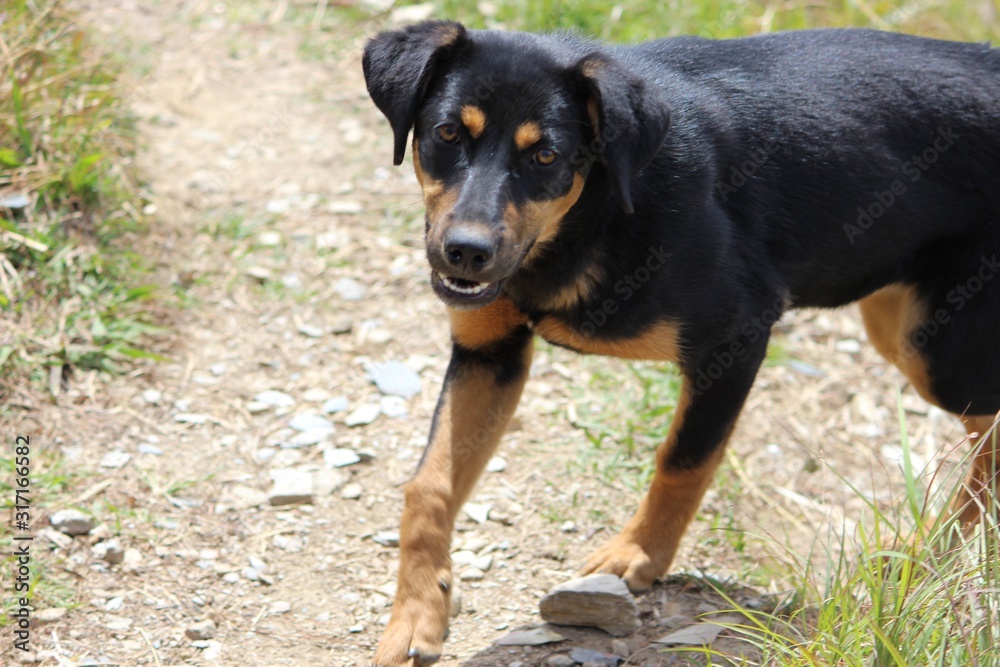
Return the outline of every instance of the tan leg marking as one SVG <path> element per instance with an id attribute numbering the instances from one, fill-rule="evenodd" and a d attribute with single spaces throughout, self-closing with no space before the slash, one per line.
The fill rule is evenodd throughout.
<path id="1" fill-rule="evenodd" d="M 487 122 L 485 114 L 481 108 L 470 105 L 466 105 L 461 108 L 461 118 L 462 122 L 466 127 L 474 139 L 479 138 L 485 130 Z"/>
<path id="2" fill-rule="evenodd" d="M 537 123 L 530 121 L 520 125 L 516 130 L 514 136 L 515 145 L 518 150 L 525 150 L 541 140 L 543 136 L 541 129 Z"/>
<path id="3" fill-rule="evenodd" d="M 499 387 L 492 370 L 475 364 L 462 366 L 447 382 L 435 420 L 433 435 L 418 473 L 404 488 L 405 502 L 400 531 L 400 561 L 397 590 L 390 620 L 376 651 L 375 663 L 383 667 L 431 663 L 441 654 L 444 636 L 448 626 L 452 580 L 450 553 L 450 540 L 457 514 L 468 497 L 483 468 L 495 450 L 517 405 L 531 361 L 532 346 L 526 345 L 522 358 L 523 376 Z M 423 659 L 410 658 L 411 650 Z"/>
<path id="4" fill-rule="evenodd" d="M 927 306 L 920 298 L 914 286 L 897 283 L 885 287 L 859 301 L 862 317 L 871 342 L 881 355 L 898 367 L 913 385 L 916 391 L 927 401 L 938 404 L 931 391 L 931 381 L 926 361 L 920 352 L 910 341 L 910 336 L 926 318 Z"/>
<path id="5" fill-rule="evenodd" d="M 725 451 L 725 442 L 718 445 L 713 456 L 698 468 L 681 471 L 668 471 L 666 463 L 674 446 L 690 401 L 689 389 L 685 383 L 667 439 L 657 450 L 656 458 L 657 466 L 651 486 L 636 513 L 619 534 L 592 554 L 580 574 L 603 572 L 616 574 L 624 579 L 633 592 L 648 589 L 654 581 L 668 570 L 687 527 L 695 515 Z"/>

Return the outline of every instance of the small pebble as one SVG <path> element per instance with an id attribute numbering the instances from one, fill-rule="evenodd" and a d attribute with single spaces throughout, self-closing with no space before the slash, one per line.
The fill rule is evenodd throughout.
<path id="1" fill-rule="evenodd" d="M 288 440 L 281 443 L 281 448 L 291 448 L 293 449 L 315 445 L 331 439 L 335 432 L 334 428 L 315 428 L 298 433 Z"/>
<path id="2" fill-rule="evenodd" d="M 64 509 L 56 512 L 50 518 L 50 523 L 54 529 L 68 536 L 84 535 L 90 532 L 94 528 L 95 523 L 93 518 L 78 510 L 72 509 Z"/>
<path id="3" fill-rule="evenodd" d="M 835 349 L 838 351 L 853 354 L 861 353 L 861 345 L 859 341 L 855 339 L 848 339 L 839 340 L 835 345 Z"/>
<path id="4" fill-rule="evenodd" d="M 290 602 L 284 601 L 276 601 L 270 604 L 269 611 L 270 615 L 277 615 L 286 613 L 290 611 L 292 606 Z"/>
<path id="5" fill-rule="evenodd" d="M 350 427 L 357 426 L 366 425 L 374 422 L 381 412 L 380 406 L 375 404 L 363 404 L 350 413 L 345 420 L 346 425 Z"/>
<path id="6" fill-rule="evenodd" d="M 365 287 L 356 280 L 349 278 L 341 278 L 334 283 L 333 289 L 342 299 L 350 301 L 358 301 L 364 298 L 366 291 Z"/>
<path id="7" fill-rule="evenodd" d="M 254 401 L 268 405 L 272 407 L 292 407 L 295 403 L 294 398 L 286 393 L 275 390 L 267 390 L 254 395 Z"/>
<path id="8" fill-rule="evenodd" d="M 184 629 L 184 636 L 189 639 L 198 640 L 210 639 L 215 636 L 215 632 L 216 628 L 215 623 L 212 619 L 207 618 L 203 621 L 199 621 L 193 625 L 190 625 Z"/>
<path id="9" fill-rule="evenodd" d="M 195 413 L 184 412 L 174 415 L 174 422 L 197 425 L 206 423 L 210 419 L 209 415 L 202 413 Z M 111 466 L 103 466 L 107 468 Z"/>
<path id="10" fill-rule="evenodd" d="M 321 407 L 321 411 L 327 414 L 331 414 L 347 410 L 349 404 L 346 396 L 338 396 L 326 400 Z"/>
<path id="11" fill-rule="evenodd" d="M 302 395 L 302 400 L 313 403 L 317 403 L 325 401 L 329 399 L 329 393 L 325 390 L 321 388 L 312 388 L 305 391 Z"/>
<path id="12" fill-rule="evenodd" d="M 333 430 L 334 426 L 330 420 L 313 412 L 304 412 L 293 417 L 289 422 L 289 427 L 297 431 L 301 432 L 319 429 L 326 429 Z"/>
<path id="13" fill-rule="evenodd" d="M 383 396 L 380 400 L 380 409 L 381 413 L 390 418 L 402 418 L 408 416 L 408 408 L 405 399 L 397 396 Z"/>
<path id="14" fill-rule="evenodd" d="M 363 489 L 361 485 L 356 483 L 351 483 L 344 486 L 341 491 L 341 498 L 349 500 L 355 500 L 360 498 L 363 493 Z"/>
<path id="15" fill-rule="evenodd" d="M 465 514 L 475 522 L 481 524 L 485 523 L 489 518 L 490 510 L 492 509 L 491 505 L 480 503 L 467 502 L 462 508 Z"/>
<path id="16" fill-rule="evenodd" d="M 37 611 L 32 614 L 32 618 L 41 623 L 49 623 L 57 621 L 61 619 L 66 615 L 68 610 L 65 608 L 50 608 Z"/>
<path id="17" fill-rule="evenodd" d="M 376 385 L 380 392 L 385 395 L 398 396 L 407 400 L 421 391 L 421 381 L 419 375 L 403 363 L 396 361 L 390 361 L 382 364 L 373 364 L 369 370 L 370 377 Z"/>
<path id="18" fill-rule="evenodd" d="M 112 451 L 104 455 L 99 465 L 103 468 L 114 469 L 118 469 L 124 467 L 129 461 L 131 457 L 128 453 L 119 451 Z"/>
<path id="19" fill-rule="evenodd" d="M 398 532 L 390 531 L 383 531 L 372 536 L 373 541 L 383 546 L 390 547 L 398 547 L 400 537 Z"/>
<path id="20" fill-rule="evenodd" d="M 362 461 L 362 457 L 357 453 L 351 450 L 343 448 L 330 448 L 323 451 L 323 455 L 324 461 L 328 467 L 343 467 L 355 464 Z"/>
<path id="21" fill-rule="evenodd" d="M 111 564 L 119 564 L 123 562 L 125 553 L 120 541 L 118 538 L 112 538 L 96 544 L 92 547 L 92 552 L 94 556 Z"/>
<path id="22" fill-rule="evenodd" d="M 311 338 L 320 338 L 324 336 L 325 332 L 321 327 L 308 324 L 303 324 L 298 327 L 298 331 L 305 336 Z"/>

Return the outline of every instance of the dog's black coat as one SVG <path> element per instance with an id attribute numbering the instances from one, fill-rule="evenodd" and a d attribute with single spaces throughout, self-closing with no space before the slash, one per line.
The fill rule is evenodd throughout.
<path id="1" fill-rule="evenodd" d="M 443 154 L 433 139 L 434 126 L 468 100 L 489 104 L 492 126 L 511 128 L 527 119 L 537 119 L 568 156 L 558 168 L 587 176 L 584 191 L 538 258 L 504 277 L 504 291 L 533 321 L 552 313 L 543 304 L 599 262 L 605 279 L 591 285 L 586 299 L 556 314 L 577 331 L 600 322 L 595 337 L 627 339 L 664 316 L 680 323 L 683 371 L 691 378 L 739 340 L 748 372 L 740 386 L 751 382 L 768 336 L 758 325 L 763 312 L 786 307 L 836 307 L 855 301 L 890 283 L 915 284 L 931 315 L 943 310 L 948 320 L 917 346 L 929 367 L 935 398 L 950 411 L 983 414 L 1000 409 L 1000 183 L 1000 51 L 989 47 L 866 30 L 814 30 L 727 40 L 675 38 L 634 46 L 604 46 L 572 36 L 461 30 L 460 37 L 443 47 L 428 46 L 427 32 L 458 24 L 428 23 L 378 37 L 366 49 L 365 68 L 372 97 L 394 125 L 397 164 L 412 126 L 426 171 L 449 186 L 460 187 L 466 169 L 493 159 L 473 153 L 492 141 L 468 142 L 461 155 Z M 504 153 L 469 196 L 459 199 L 457 214 L 496 221 L 503 202 L 564 195 L 569 181 L 553 171 L 541 175 Z M 595 92 L 602 101 L 601 124 L 614 130 L 612 140 L 594 145 L 584 98 Z M 638 290 L 621 280 L 645 263 L 653 248 L 671 256 Z M 598 90 L 579 75 L 582 61 L 598 62 L 605 76 Z M 978 274 L 984 287 L 968 299 L 954 291 Z M 402 50 L 408 52 L 409 69 L 388 66 Z M 743 387 L 733 387 L 734 396 L 717 400 L 741 403 Z M 700 460 L 700 452 L 678 452 L 678 460 Z M 602 304 L 614 302 L 616 313 L 600 317 Z"/>
<path id="2" fill-rule="evenodd" d="M 446 630 L 451 576 L 449 553 L 453 520 L 497 443 L 527 380 L 534 334 L 583 352 L 678 361 L 684 380 L 670 432 L 657 451 L 657 468 L 647 496 L 622 532 L 589 558 L 584 571 L 621 575 L 634 591 L 647 587 L 669 568 L 686 525 L 695 514 L 765 354 L 771 326 L 788 307 L 836 307 L 858 300 L 873 345 L 904 372 L 924 398 L 966 418 L 966 428 L 984 432 L 1000 404 L 1000 52 L 985 45 L 955 43 L 866 30 L 806 31 L 720 41 L 681 37 L 628 47 L 605 46 L 570 35 L 469 31 L 455 22 L 429 22 L 381 34 L 367 44 L 363 62 L 370 95 L 392 124 L 395 164 L 401 163 L 410 131 L 427 212 L 427 251 L 434 289 L 448 306 L 454 345 L 425 456 L 407 489 L 401 531 L 399 593 L 375 658 L 380 665 L 429 664 L 437 659 Z M 954 508 L 966 529 L 973 522 L 971 508 L 994 503 L 997 450 L 983 445 Z"/>

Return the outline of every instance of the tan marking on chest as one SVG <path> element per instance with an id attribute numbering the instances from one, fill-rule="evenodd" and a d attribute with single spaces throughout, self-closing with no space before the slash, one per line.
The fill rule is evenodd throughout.
<path id="1" fill-rule="evenodd" d="M 473 349 L 480 348 L 504 339 L 519 326 L 526 324 L 527 317 L 518 309 L 510 298 L 502 296 L 490 304 L 479 309 L 467 311 L 448 309 L 453 339 L 465 348 Z"/>
<path id="2" fill-rule="evenodd" d="M 582 353 L 636 360 L 678 361 L 680 357 L 679 328 L 676 324 L 668 321 L 655 322 L 636 335 L 628 338 L 608 339 L 584 335 L 557 318 L 549 316 L 536 323 L 534 327 L 535 332 L 550 342 L 568 347 Z"/>

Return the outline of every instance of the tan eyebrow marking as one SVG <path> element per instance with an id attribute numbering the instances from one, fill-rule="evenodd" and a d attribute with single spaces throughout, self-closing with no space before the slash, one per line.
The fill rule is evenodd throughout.
<path id="1" fill-rule="evenodd" d="M 461 118 L 462 122 L 467 128 L 473 138 L 477 138 L 484 132 L 486 125 L 486 117 L 481 108 L 475 106 L 467 105 L 461 108 Z"/>
<path id="2" fill-rule="evenodd" d="M 540 128 L 537 123 L 530 121 L 520 125 L 515 132 L 514 139 L 516 147 L 520 150 L 524 150 L 542 139 L 542 133 Z"/>

